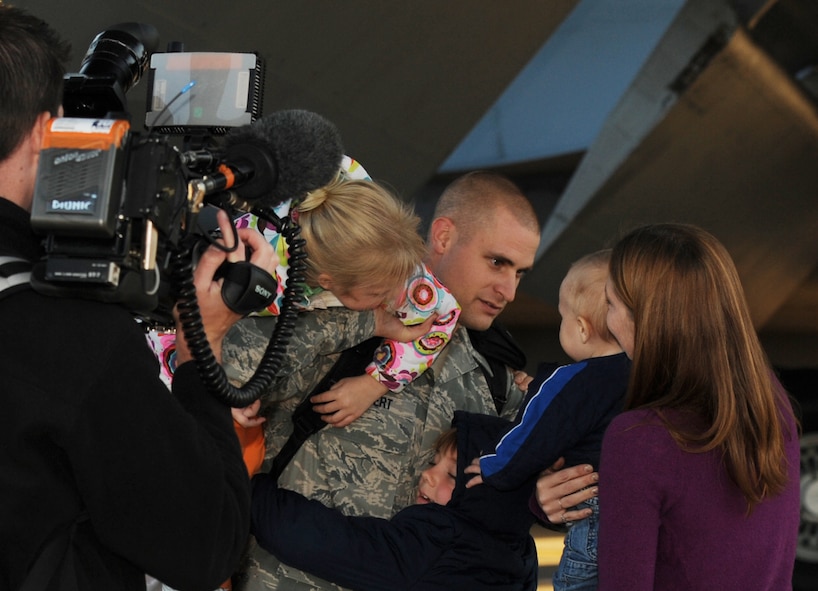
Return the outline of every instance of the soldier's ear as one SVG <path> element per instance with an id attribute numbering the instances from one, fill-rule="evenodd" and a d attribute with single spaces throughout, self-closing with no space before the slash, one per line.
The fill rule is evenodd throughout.
<path id="1" fill-rule="evenodd" d="M 438 254 L 444 253 L 453 243 L 456 236 L 456 229 L 452 219 L 445 217 L 440 217 L 433 220 L 430 228 L 429 237 L 429 247 L 432 252 Z"/>

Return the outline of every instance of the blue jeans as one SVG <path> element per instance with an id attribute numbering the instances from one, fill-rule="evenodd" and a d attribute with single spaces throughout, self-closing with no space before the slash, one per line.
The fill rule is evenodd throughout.
<path id="1" fill-rule="evenodd" d="M 553 585 L 554 591 L 596 591 L 598 581 L 597 550 L 599 514 L 598 498 L 594 497 L 578 505 L 575 509 L 592 508 L 592 513 L 588 518 L 572 523 L 569 528 L 565 538 L 565 545 L 561 559 L 553 578 Z"/>

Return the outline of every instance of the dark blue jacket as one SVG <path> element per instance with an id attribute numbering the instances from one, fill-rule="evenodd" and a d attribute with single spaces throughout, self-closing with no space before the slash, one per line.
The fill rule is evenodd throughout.
<path id="1" fill-rule="evenodd" d="M 457 411 L 453 423 L 458 431 L 458 472 L 455 490 L 449 505 L 419 505 L 408 507 L 389 520 L 370 517 L 350 517 L 291 491 L 277 488 L 275 480 L 266 473 L 253 478 L 252 530 L 259 544 L 285 563 L 352 589 L 367 590 L 421 589 L 426 590 L 535 590 L 537 586 L 537 563 L 535 547 L 529 533 L 534 518 L 528 509 L 527 501 L 533 490 L 534 478 L 513 491 L 501 492 L 483 485 L 466 490 L 464 469 L 481 451 L 494 445 L 511 423 L 496 417 Z"/>
<path id="2" fill-rule="evenodd" d="M 603 435 L 613 418 L 621 412 L 628 383 L 631 363 L 624 352 L 613 355 L 592 358 L 555 368 L 554 364 L 541 364 L 528 390 L 528 396 L 512 428 L 504 435 L 495 449 L 484 450 L 480 463 L 483 481 L 502 490 L 516 487 L 531 476 L 549 467 L 560 457 L 565 457 L 567 467 L 589 462 L 598 470 Z"/>

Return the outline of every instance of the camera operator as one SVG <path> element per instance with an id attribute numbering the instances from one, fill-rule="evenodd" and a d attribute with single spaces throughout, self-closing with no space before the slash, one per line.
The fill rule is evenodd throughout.
<path id="1" fill-rule="evenodd" d="M 229 576 L 238 561 L 249 533 L 249 484 L 229 410 L 208 393 L 200 379 L 184 339 L 179 339 L 177 372 L 172 396 L 159 378 L 158 365 L 137 322 L 124 307 L 87 300 L 40 295 L 26 281 L 16 284 L 21 268 L 42 257 L 40 239 L 31 231 L 30 216 L 40 149 L 47 121 L 59 114 L 68 46 L 47 24 L 21 10 L 0 3 L 0 187 L 0 289 L 0 323 L 2 399 L 0 429 L 0 591 L 30 589 L 116 590 L 145 588 L 145 572 L 178 589 L 214 589 Z M 239 317 L 224 306 L 214 272 L 224 260 L 238 260 L 238 255 L 211 248 L 201 258 L 195 274 L 196 293 L 213 352 L 220 360 L 222 336 Z M 258 232 L 239 233 L 239 239 L 252 250 L 252 263 L 272 271 L 277 261 L 272 249 Z M 221 212 L 220 227 L 226 243 L 233 242 L 229 219 Z"/>

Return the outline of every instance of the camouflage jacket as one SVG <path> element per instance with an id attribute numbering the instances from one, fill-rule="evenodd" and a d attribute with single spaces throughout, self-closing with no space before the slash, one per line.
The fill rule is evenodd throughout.
<path id="1" fill-rule="evenodd" d="M 418 476 L 432 456 L 432 446 L 440 433 L 450 427 L 455 409 L 496 415 L 495 406 L 481 367 L 486 362 L 473 348 L 464 328 L 458 327 L 449 343 L 432 366 L 399 394 L 388 393 L 346 428 L 324 428 L 307 440 L 284 471 L 279 481 L 280 486 L 298 492 L 349 515 L 369 515 L 388 518 L 414 502 Z M 267 451 L 264 469 L 269 469 L 271 461 L 292 431 L 290 416 L 299 402 L 331 368 L 340 351 L 372 336 L 374 329 L 373 313 L 333 309 L 303 313 L 287 347 L 285 360 L 268 392 L 262 399 L 262 414 L 267 417 L 265 432 Z M 256 317 L 240 321 L 223 342 L 223 363 L 230 378 L 243 383 L 252 375 L 268 343 L 276 319 Z M 282 564 L 259 548 L 252 547 L 247 589 L 339 589 L 333 585 Z M 513 420 L 524 395 L 514 384 L 508 371 L 508 401 L 502 415 Z"/>

